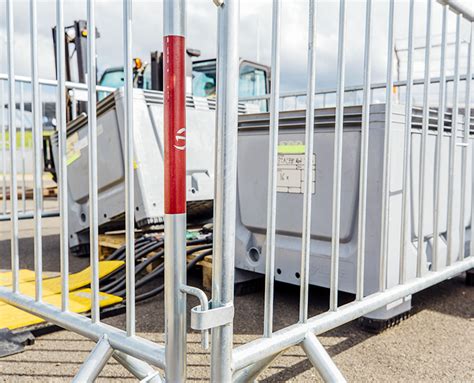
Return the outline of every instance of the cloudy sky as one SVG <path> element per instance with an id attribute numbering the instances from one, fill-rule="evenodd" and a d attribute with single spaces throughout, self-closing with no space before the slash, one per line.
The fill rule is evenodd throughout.
<path id="1" fill-rule="evenodd" d="M 283 90 L 303 90 L 306 86 L 308 0 L 282 0 L 282 73 L 281 78 Z M 241 0 L 240 54 L 242 58 L 256 60 L 269 65 L 271 41 L 271 0 Z M 321 0 L 316 2 L 317 18 L 317 86 L 321 88 L 335 87 L 338 32 L 338 0 Z M 100 72 L 107 67 L 122 65 L 122 0 L 96 0 L 96 23 L 101 35 L 97 43 L 98 65 Z M 162 49 L 162 0 L 133 0 L 133 55 L 149 61 L 149 52 Z M 188 0 L 187 30 L 189 47 L 201 50 L 203 58 L 215 57 L 216 50 L 217 10 L 212 0 Z M 363 53 L 365 18 L 365 0 L 347 0 L 346 80 L 348 85 L 362 84 L 363 75 Z M 51 28 L 55 25 L 55 0 L 39 0 L 38 12 L 39 28 L 38 36 L 40 57 L 40 76 L 44 78 L 54 78 L 54 58 Z M 373 69 L 373 80 L 378 82 L 385 80 L 387 40 L 388 0 L 374 0 Z M 14 0 L 15 40 L 15 59 L 17 74 L 30 75 L 29 38 L 29 0 Z M 403 80 L 406 61 L 403 49 L 408 33 L 408 0 L 398 0 L 396 4 L 394 29 L 397 46 L 400 50 L 400 75 Z M 86 19 L 86 0 L 65 0 L 65 22 L 67 26 L 77 19 Z M 415 36 L 423 43 L 426 24 L 426 0 L 418 0 L 416 4 L 415 25 Z M 0 72 L 6 72 L 5 37 L 5 0 L 0 0 L 0 41 Z M 433 31 L 435 35 L 441 33 L 441 6 L 435 1 L 433 16 Z M 451 14 L 448 20 L 449 33 L 455 33 L 455 17 Z M 468 23 L 463 23 L 463 39 L 469 40 Z M 423 77 L 423 65 L 416 67 L 416 77 Z M 450 46 L 449 55 L 452 68 L 454 47 Z M 417 52 L 417 59 L 422 63 L 423 50 Z M 439 73 L 439 64 L 434 63 L 433 74 Z M 433 53 L 435 61 L 439 52 L 435 48 Z M 469 6 L 471 0 L 462 0 Z"/>

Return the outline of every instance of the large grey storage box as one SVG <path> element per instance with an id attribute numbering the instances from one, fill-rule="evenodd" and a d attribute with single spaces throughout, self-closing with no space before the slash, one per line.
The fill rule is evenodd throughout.
<path id="1" fill-rule="evenodd" d="M 238 164 L 236 268 L 259 273 L 265 273 L 265 255 L 268 158 L 268 136 L 269 114 L 242 115 L 239 120 Z M 303 189 L 297 187 L 294 178 L 303 175 L 305 111 L 293 111 L 280 113 L 279 155 L 278 184 L 276 219 L 276 280 L 299 285 L 300 271 Z M 315 182 L 312 204 L 310 284 L 329 287 L 330 275 L 334 141 L 335 108 L 316 109 L 314 129 Z M 339 289 L 346 292 L 355 293 L 358 221 L 359 172 L 362 107 L 345 107 L 344 118 L 340 242 Z M 379 264 L 380 256 L 382 188 L 385 124 L 385 104 L 371 105 L 368 174 L 367 219 L 365 266 L 365 295 L 379 290 Z M 398 285 L 400 247 L 403 157 L 405 122 L 404 105 L 394 104 L 391 127 L 391 152 L 387 273 L 387 287 Z M 411 163 L 409 221 L 410 242 L 407 249 L 407 278 L 414 278 L 416 271 L 419 160 L 421 131 L 421 111 L 415 108 L 412 127 L 412 159 Z M 423 269 L 430 269 L 432 252 L 434 174 L 437 113 L 432 111 L 427 146 L 424 229 L 426 256 Z M 450 129 L 450 116 L 447 115 L 442 144 L 441 173 L 441 266 L 446 262 L 447 199 Z M 471 147 L 456 146 L 454 212 L 454 226 L 459 234 L 461 150 L 467 150 L 467 196 L 471 193 L 472 180 Z M 411 303 L 408 298 L 389 313 L 382 309 L 373 317 L 384 318 L 409 309 Z M 465 229 L 470 233 L 470 201 L 465 210 Z M 288 170 L 288 158 L 291 154 L 298 163 Z M 462 141 L 463 125 L 459 124 L 458 142 Z M 454 255 L 459 253 L 459 241 L 454 241 Z M 292 189 L 287 187 L 289 176 L 293 181 Z"/>

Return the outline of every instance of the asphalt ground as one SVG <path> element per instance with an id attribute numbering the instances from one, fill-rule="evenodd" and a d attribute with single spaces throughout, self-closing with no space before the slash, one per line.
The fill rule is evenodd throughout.
<path id="1" fill-rule="evenodd" d="M 463 276 L 459 276 L 417 294 L 413 298 L 413 308 L 411 316 L 396 326 L 376 335 L 362 331 L 356 320 L 318 337 L 349 382 L 474 382 L 474 288 L 465 285 Z M 71 380 L 90 351 L 94 344 L 81 336 L 65 331 L 59 331 L 37 338 L 35 344 L 27 347 L 23 353 L 0 359 L 0 382 L 63 382 Z M 272 363 L 258 379 L 264 382 L 299 382 L 320 381 L 319 375 L 305 357 L 301 348 L 293 346 Z M 263 330 L 263 291 L 256 292 L 235 298 L 234 344 L 238 346 L 259 337 Z M 164 326 L 163 295 L 137 305 L 137 334 L 152 340 L 163 342 Z M 275 330 L 297 322 L 299 293 L 297 287 L 277 283 L 275 291 Z M 210 354 L 200 348 L 200 335 L 190 330 L 188 337 L 188 381 L 209 381 Z M 44 271 L 59 271 L 59 222 L 57 218 L 45 219 L 43 233 Z M 31 221 L 20 221 L 20 263 L 22 268 L 33 268 L 33 226 Z M 97 381 L 108 382 L 131 381 L 135 379 L 121 366 L 111 359 Z M 310 288 L 310 316 L 327 310 L 328 290 L 320 288 Z M 0 222 L 0 269 L 9 268 L 9 240 L 10 228 L 8 222 Z M 78 271 L 88 265 L 88 259 L 70 257 L 71 271 Z M 103 320 L 121 329 L 125 326 L 124 314 Z M 200 287 L 200 273 L 189 275 L 189 283 Z M 351 295 L 341 294 L 340 298 L 343 302 L 353 299 Z M 197 303 L 191 298 L 189 302 L 189 309 Z M 53 202 L 47 202 L 52 208 Z"/>

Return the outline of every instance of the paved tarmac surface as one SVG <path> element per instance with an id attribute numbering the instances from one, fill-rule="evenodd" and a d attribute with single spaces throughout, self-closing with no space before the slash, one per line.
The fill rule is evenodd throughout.
<path id="1" fill-rule="evenodd" d="M 465 286 L 463 275 L 414 295 L 414 309 L 412 315 L 400 324 L 376 336 L 363 332 L 354 321 L 318 337 L 349 382 L 474 382 L 474 288 Z M 36 343 L 20 354 L 0 359 L 0 382 L 69 382 L 75 374 L 93 346 L 92 342 L 70 332 L 60 331 L 36 339 Z M 281 356 L 258 378 L 265 382 L 301 382 L 320 381 L 317 372 L 305 358 L 302 349 L 293 346 Z M 237 346 L 257 337 L 263 332 L 263 292 L 257 292 L 236 299 L 235 335 L 234 341 Z M 137 330 L 139 334 L 152 340 L 162 341 L 164 329 L 163 297 L 160 296 L 137 306 Z M 280 328 L 295 322 L 298 315 L 298 288 L 277 283 L 275 294 L 275 328 Z M 189 331 L 188 381 L 209 381 L 209 354 L 201 349 L 199 335 Z M 44 220 L 44 271 L 57 271 L 59 266 L 59 238 L 57 234 L 58 219 Z M 132 376 L 112 359 L 104 369 L 98 381 L 105 382 L 133 381 Z M 328 299 L 328 290 L 313 287 L 310 291 L 310 315 L 325 311 Z M 0 222 L 0 268 L 9 268 L 9 224 Z M 32 221 L 21 221 L 20 254 L 31 254 L 33 247 Z M 87 259 L 71 258 L 71 271 L 81 270 L 88 263 Z M 124 327 L 124 314 L 104 321 L 119 327 Z M 32 256 L 26 255 L 21 258 L 21 267 L 32 267 Z M 189 276 L 190 284 L 199 285 L 199 274 Z M 348 295 L 341 295 L 340 300 L 345 301 L 353 298 Z M 189 308 L 196 304 L 190 299 Z"/>

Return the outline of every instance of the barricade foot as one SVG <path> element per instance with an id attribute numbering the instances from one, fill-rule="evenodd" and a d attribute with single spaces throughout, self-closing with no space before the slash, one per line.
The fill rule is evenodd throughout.
<path id="1" fill-rule="evenodd" d="M 307 356 L 310 361 L 317 370 L 325 382 L 346 382 L 345 378 L 334 363 L 329 355 L 313 333 L 308 332 L 304 340 L 301 345 Z"/>
<path id="2" fill-rule="evenodd" d="M 362 329 L 367 332 L 374 334 L 378 334 L 386 330 L 399 324 L 404 320 L 411 316 L 411 312 L 409 311 L 402 313 L 388 319 L 376 319 L 372 318 L 364 317 L 359 318 L 359 324 Z"/>
<path id="3" fill-rule="evenodd" d="M 82 383 L 89 382 L 93 383 L 104 367 L 111 356 L 112 356 L 113 350 L 108 341 L 107 335 L 103 335 L 101 339 L 97 343 L 78 372 L 73 380 L 73 383 Z"/>
<path id="4" fill-rule="evenodd" d="M 131 356 L 119 351 L 115 351 L 113 354 L 113 358 L 118 362 L 132 374 L 142 382 L 155 383 L 162 383 L 163 381 L 158 371 L 151 367 L 149 364 Z"/>
<path id="5" fill-rule="evenodd" d="M 242 369 L 235 372 L 233 378 L 233 382 L 236 383 L 254 382 L 261 373 L 282 353 L 278 353 L 255 363 L 247 367 Z"/>

